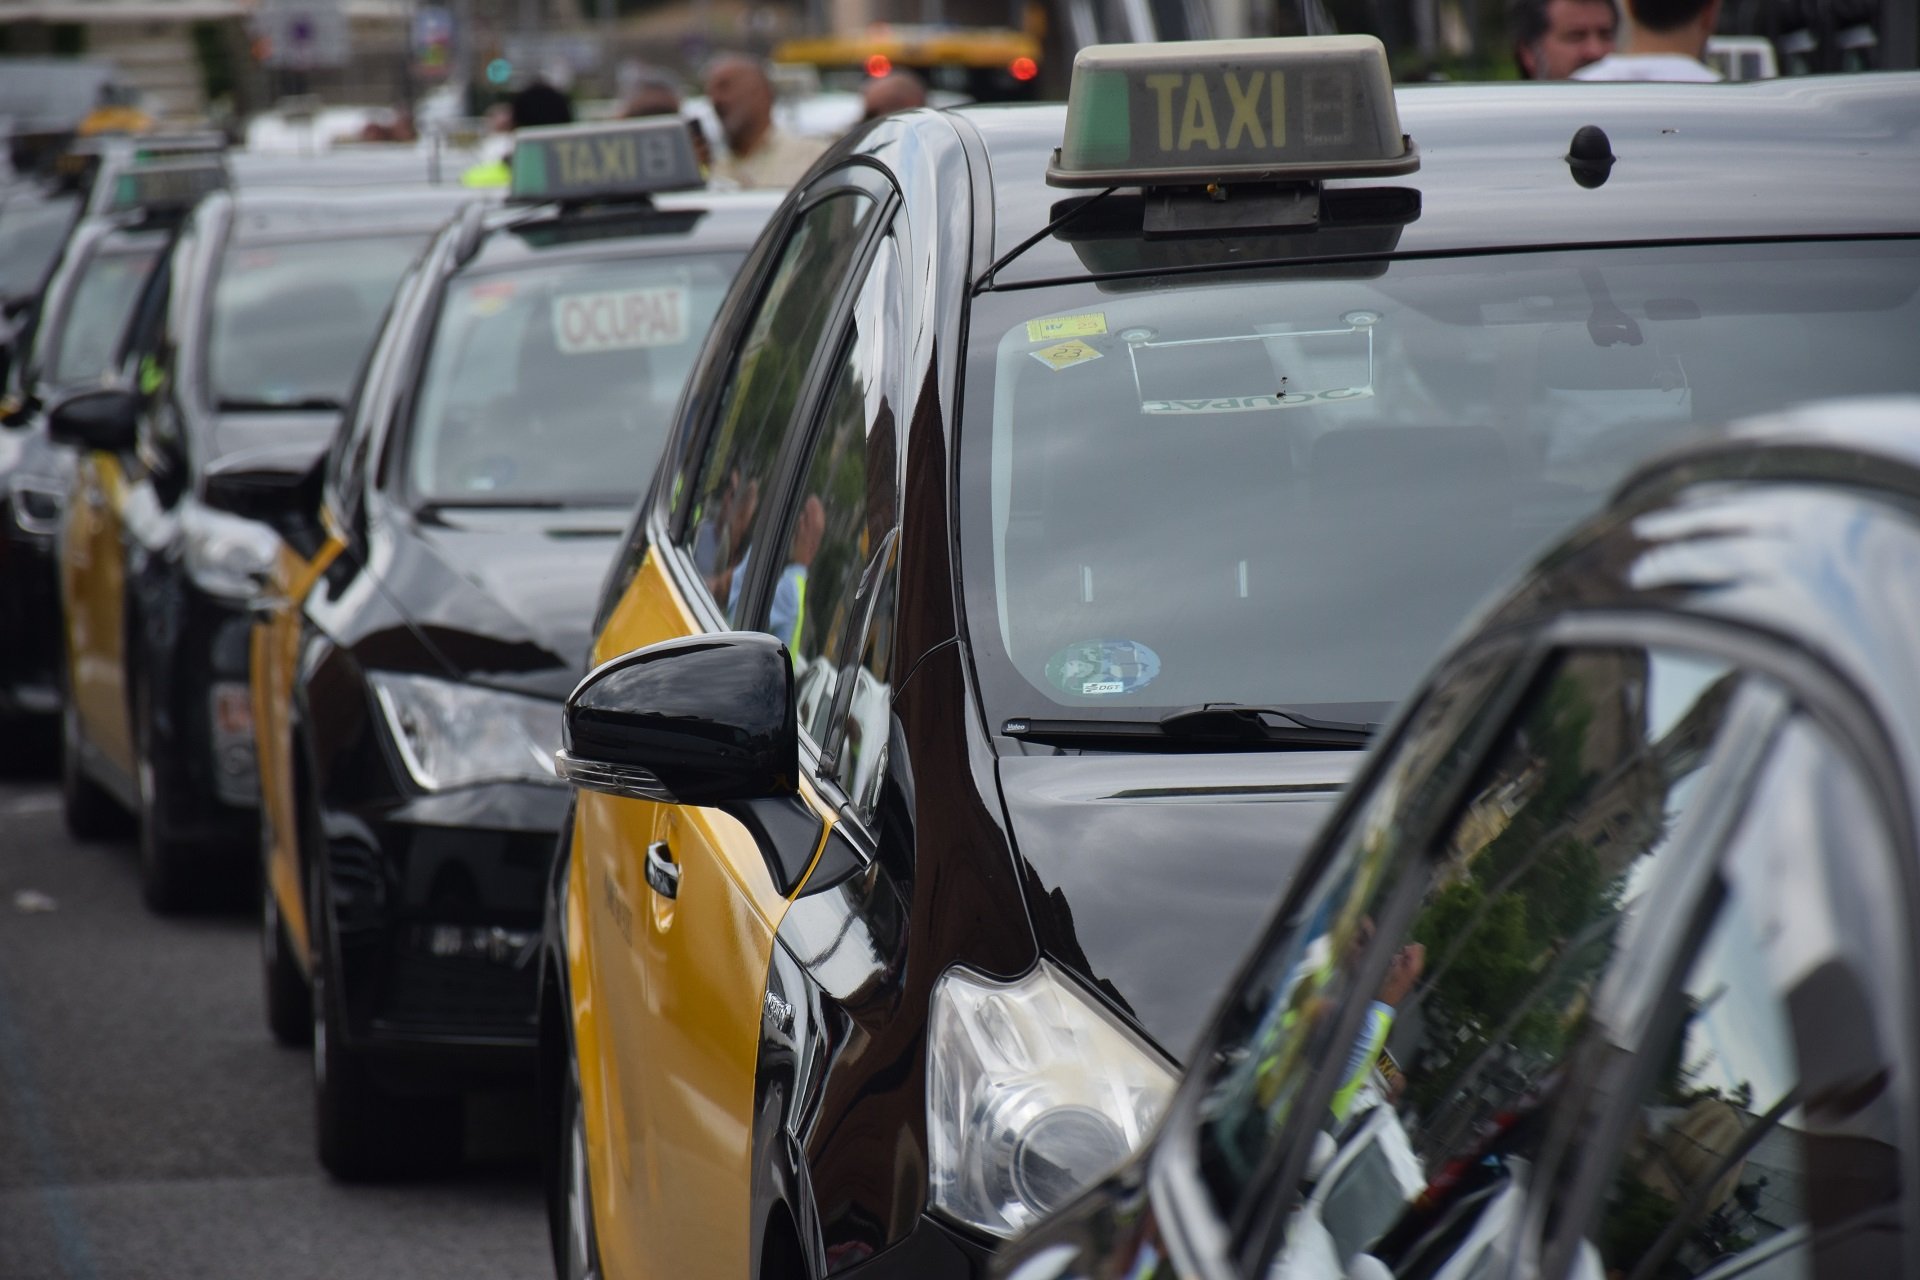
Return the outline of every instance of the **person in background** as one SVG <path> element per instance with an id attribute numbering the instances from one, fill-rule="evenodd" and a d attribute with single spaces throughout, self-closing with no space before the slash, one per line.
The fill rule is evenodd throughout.
<path id="1" fill-rule="evenodd" d="M 570 124 L 574 119 L 571 103 L 565 94 L 542 76 L 513 95 L 508 101 L 509 127 L 512 131 L 527 127 Z M 511 148 L 498 159 L 480 163 L 469 168 L 461 176 L 461 185 L 472 188 L 507 187 L 511 180 Z M 495 119 L 495 108 L 488 108 L 487 116 L 490 123 Z"/>
<path id="2" fill-rule="evenodd" d="M 905 70 L 895 70 L 884 76 L 868 81 L 863 92 L 863 122 L 896 112 L 925 106 L 927 101 L 925 82 L 915 73 Z"/>
<path id="3" fill-rule="evenodd" d="M 1565 80 L 1580 68 L 1604 58 L 1614 50 L 1618 19 L 1613 0 L 1513 0 L 1508 9 L 1509 28 L 1514 44 L 1514 58 L 1523 78 L 1535 80 Z"/>
<path id="4" fill-rule="evenodd" d="M 622 92 L 621 117 L 627 119 L 681 114 L 682 100 L 678 84 L 667 72 L 635 63 L 624 66 L 620 77 Z M 711 173 L 713 161 L 711 147 L 698 119 L 686 119 L 686 124 L 697 162 L 703 175 Z"/>
<path id="5" fill-rule="evenodd" d="M 824 143 L 788 134 L 773 119 L 774 90 L 763 64 L 743 54 L 722 54 L 710 64 L 705 77 L 705 89 L 724 134 L 729 154 L 715 160 L 712 169 L 713 177 L 729 180 L 744 188 L 788 188 L 800 179 L 824 150 Z"/>
<path id="6" fill-rule="evenodd" d="M 786 644 L 796 656 L 800 654 L 805 615 L 806 592 L 810 568 L 819 551 L 826 524 L 824 505 L 819 495 L 809 494 L 802 503 L 790 543 L 788 562 L 776 583 L 769 607 L 769 630 Z"/>
<path id="7" fill-rule="evenodd" d="M 1630 34 L 1624 48 L 1574 72 L 1574 79 L 1594 81 L 1639 81 L 1716 82 L 1724 78 L 1703 62 L 1707 40 L 1716 27 L 1722 0 L 1626 0 Z"/>

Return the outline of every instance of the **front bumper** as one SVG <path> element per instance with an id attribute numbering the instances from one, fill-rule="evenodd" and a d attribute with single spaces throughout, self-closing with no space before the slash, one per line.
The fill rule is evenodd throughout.
<path id="1" fill-rule="evenodd" d="M 0 494 L 0 717 L 51 716 L 59 712 L 62 630 L 53 531 L 31 510 L 20 507 L 21 494 Z"/>
<path id="2" fill-rule="evenodd" d="M 144 644 L 151 659 L 152 754 L 165 834 L 171 840 L 225 849 L 250 849 L 258 836 L 258 775 L 248 685 L 251 620 L 240 605 L 204 595 L 177 578 L 171 580 L 178 593 L 174 600 L 143 600 Z"/>

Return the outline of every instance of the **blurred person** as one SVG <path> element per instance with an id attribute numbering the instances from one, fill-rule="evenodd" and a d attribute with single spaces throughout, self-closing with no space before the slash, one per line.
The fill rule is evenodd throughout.
<path id="1" fill-rule="evenodd" d="M 620 114 L 623 119 L 679 114 L 682 103 L 680 91 L 675 81 L 664 72 L 650 67 L 638 66 L 624 70 Z"/>
<path id="2" fill-rule="evenodd" d="M 799 180 L 824 150 L 824 143 L 789 134 L 773 120 L 774 89 L 765 67 L 757 60 L 742 54 L 722 54 L 710 64 L 705 77 L 705 89 L 725 136 L 729 154 L 714 161 L 713 176 L 733 181 L 743 188 L 787 188 Z"/>
<path id="3" fill-rule="evenodd" d="M 871 120 L 891 113 L 923 107 L 927 102 L 926 86 L 921 77 L 911 71 L 896 69 L 888 74 L 868 82 L 863 91 L 863 121 Z"/>
<path id="4" fill-rule="evenodd" d="M 1524 78 L 1535 80 L 1562 80 L 1571 77 L 1575 71 L 1610 54 L 1614 49 L 1619 16 L 1612 0 L 1513 0 L 1508 9 L 1509 28 L 1514 42 L 1514 58 Z"/>
<path id="5" fill-rule="evenodd" d="M 513 130 L 530 127 L 572 124 L 574 119 L 571 103 L 566 94 L 549 82 L 544 73 L 508 99 L 508 126 Z M 497 159 L 474 165 L 461 174 L 462 186 L 477 188 L 507 187 L 511 180 L 511 148 Z M 496 121 L 495 108 L 489 108 L 486 115 L 491 127 Z"/>
<path id="6" fill-rule="evenodd" d="M 807 584 L 810 568 L 819 551 L 825 530 L 826 519 L 823 501 L 817 494 L 809 494 L 803 501 L 790 542 L 788 563 L 777 580 L 769 610 L 769 630 L 786 644 L 790 651 L 798 654 L 804 621 Z"/>
<path id="7" fill-rule="evenodd" d="M 1722 0 L 1625 0 L 1630 29 L 1624 48 L 1582 68 L 1572 78 L 1593 81 L 1640 81 L 1717 82 L 1724 78 L 1703 61 L 1707 40 L 1716 27 Z"/>

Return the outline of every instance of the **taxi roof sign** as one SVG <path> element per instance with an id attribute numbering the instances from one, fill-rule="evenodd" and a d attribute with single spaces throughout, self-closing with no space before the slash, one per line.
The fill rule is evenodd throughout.
<path id="1" fill-rule="evenodd" d="M 1400 128 L 1384 46 L 1373 36 L 1356 35 L 1087 46 L 1075 56 L 1063 142 L 1047 171 L 1048 184 L 1064 187 L 1191 186 L 1233 182 L 1304 183 L 1326 178 L 1395 175 L 1418 169 L 1418 152 Z"/>
<path id="2" fill-rule="evenodd" d="M 230 183 L 225 165 L 217 157 L 163 160 L 137 163 L 113 175 L 106 202 L 106 213 L 142 212 L 157 213 L 185 212 L 210 192 L 226 188 Z"/>
<path id="3" fill-rule="evenodd" d="M 593 200 L 629 199 L 653 193 L 694 189 L 705 186 L 685 123 L 676 115 L 595 124 L 528 128 L 515 131 L 511 168 L 509 199 L 518 202 L 581 202 Z"/>

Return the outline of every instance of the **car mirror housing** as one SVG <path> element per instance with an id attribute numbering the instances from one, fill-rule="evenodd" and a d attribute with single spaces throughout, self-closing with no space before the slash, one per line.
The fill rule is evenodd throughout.
<path id="1" fill-rule="evenodd" d="M 714 806 L 796 794 L 798 777 L 797 714 L 792 663 L 786 647 L 771 635 L 755 632 L 731 632 L 679 638 L 639 649 L 607 662 L 589 673 L 566 700 L 558 771 L 573 785 L 614 795 L 673 803 Z"/>
<path id="2" fill-rule="evenodd" d="M 309 446 L 248 451 L 219 458 L 208 465 L 201 481 L 201 499 L 208 507 L 267 524 L 304 556 L 311 556 L 325 537 L 318 514 L 324 454 L 315 459 Z"/>
<path id="3" fill-rule="evenodd" d="M 86 390 L 63 398 L 51 408 L 48 420 L 49 435 L 54 442 L 84 449 L 106 452 L 122 452 L 132 448 L 136 440 L 138 399 L 132 391 L 111 388 Z"/>

